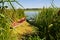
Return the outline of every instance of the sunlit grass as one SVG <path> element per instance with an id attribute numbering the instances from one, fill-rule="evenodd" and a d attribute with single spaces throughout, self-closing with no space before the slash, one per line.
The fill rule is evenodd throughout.
<path id="1" fill-rule="evenodd" d="M 22 35 L 26 34 L 30 34 L 35 32 L 35 31 L 34 27 L 30 25 L 30 24 L 25 21 L 22 23 L 21 23 L 18 25 L 17 26 L 15 29 L 14 27 L 15 31 L 16 32 Z"/>

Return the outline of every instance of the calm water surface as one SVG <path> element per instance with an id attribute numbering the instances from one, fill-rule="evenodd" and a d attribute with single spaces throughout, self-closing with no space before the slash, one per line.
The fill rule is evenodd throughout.
<path id="1" fill-rule="evenodd" d="M 34 18 L 34 16 L 38 14 L 38 11 L 26 11 L 24 12 L 27 19 Z"/>

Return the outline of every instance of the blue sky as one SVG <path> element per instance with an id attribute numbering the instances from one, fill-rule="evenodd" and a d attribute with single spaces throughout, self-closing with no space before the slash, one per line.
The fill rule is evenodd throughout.
<path id="1" fill-rule="evenodd" d="M 50 4 L 50 0 L 17 0 L 26 8 L 39 8 L 45 6 L 49 6 Z"/>
<path id="2" fill-rule="evenodd" d="M 42 8 L 43 6 L 48 7 L 51 5 L 51 0 L 18 0 L 20 4 L 21 4 L 26 8 Z M 60 7 L 60 0 L 55 0 L 54 3 L 57 7 Z"/>
<path id="3" fill-rule="evenodd" d="M 24 8 L 42 8 L 43 6 L 48 7 L 51 5 L 51 0 L 16 0 L 22 5 L 23 5 Z M 60 0 L 55 0 L 54 3 L 57 7 L 60 7 Z M 21 7 L 15 3 L 12 4 L 17 8 Z"/>

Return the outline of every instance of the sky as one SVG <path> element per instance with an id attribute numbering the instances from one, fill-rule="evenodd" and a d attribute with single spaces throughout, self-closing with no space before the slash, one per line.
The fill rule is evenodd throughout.
<path id="1" fill-rule="evenodd" d="M 46 7 L 50 7 L 51 5 L 51 0 L 16 0 L 25 8 L 42 8 L 43 6 Z M 60 7 L 60 0 L 54 0 L 54 3 L 56 7 Z M 18 4 L 14 3 L 13 2 L 14 7 L 19 8 L 20 6 Z"/>

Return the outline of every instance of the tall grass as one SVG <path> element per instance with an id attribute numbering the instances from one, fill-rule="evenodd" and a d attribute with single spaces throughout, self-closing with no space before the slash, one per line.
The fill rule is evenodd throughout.
<path id="1" fill-rule="evenodd" d="M 24 18 L 24 10 L 22 9 L 16 9 L 16 11 L 13 11 L 13 9 L 6 9 L 4 10 L 5 12 L 6 17 L 7 16 L 14 21 L 18 21 L 17 20 L 22 18 L 23 16 Z M 13 14 L 14 14 L 14 15 L 13 16 Z"/>
<path id="2" fill-rule="evenodd" d="M 15 32 L 14 34 L 14 29 L 10 29 L 11 25 L 12 22 L 16 21 L 21 18 L 24 17 L 24 10 L 22 9 L 16 9 L 16 11 L 15 11 L 12 9 L 5 9 L 4 7 L 3 11 L 0 7 L 0 40 L 18 40 L 17 34 Z"/>
<path id="3" fill-rule="evenodd" d="M 15 34 L 12 33 L 11 29 L 10 28 L 12 26 L 10 24 L 11 24 L 11 22 L 10 19 L 8 17 L 2 14 L 0 14 L 0 40 L 17 40 L 17 38 L 16 38 L 17 36 L 15 36 Z M 12 34 L 13 34 L 13 35 Z M 15 37 L 14 37 L 15 36 Z"/>
<path id="4" fill-rule="evenodd" d="M 16 21 L 21 18 L 24 17 L 24 11 L 21 9 L 17 9 L 15 10 L 11 2 L 11 0 L 1 0 L 0 3 L 2 4 L 0 8 L 0 40 L 18 40 L 17 35 L 18 34 L 14 33 L 14 29 L 10 29 L 11 25 L 12 22 L 15 21 Z M 13 9 L 7 9 L 4 7 L 4 3 L 6 3 L 3 1 L 9 1 L 9 2 Z M 14 0 L 14 1 L 15 1 L 16 0 Z M 18 3 L 18 2 L 17 1 L 17 3 Z"/>
<path id="5" fill-rule="evenodd" d="M 58 16 L 58 9 L 52 8 L 43 8 L 39 14 L 35 16 L 35 17 L 34 21 L 35 19 L 34 23 L 30 23 L 33 25 L 39 28 L 39 34 L 37 35 L 39 35 L 41 39 L 46 38 L 46 40 L 58 40 L 58 37 L 57 39 L 58 36 L 57 37 L 58 34 L 59 33 L 60 33 L 59 27 L 60 28 L 59 26 L 60 24 L 59 25 L 60 22 L 58 22 L 60 19 L 59 18 L 60 16 Z"/>

